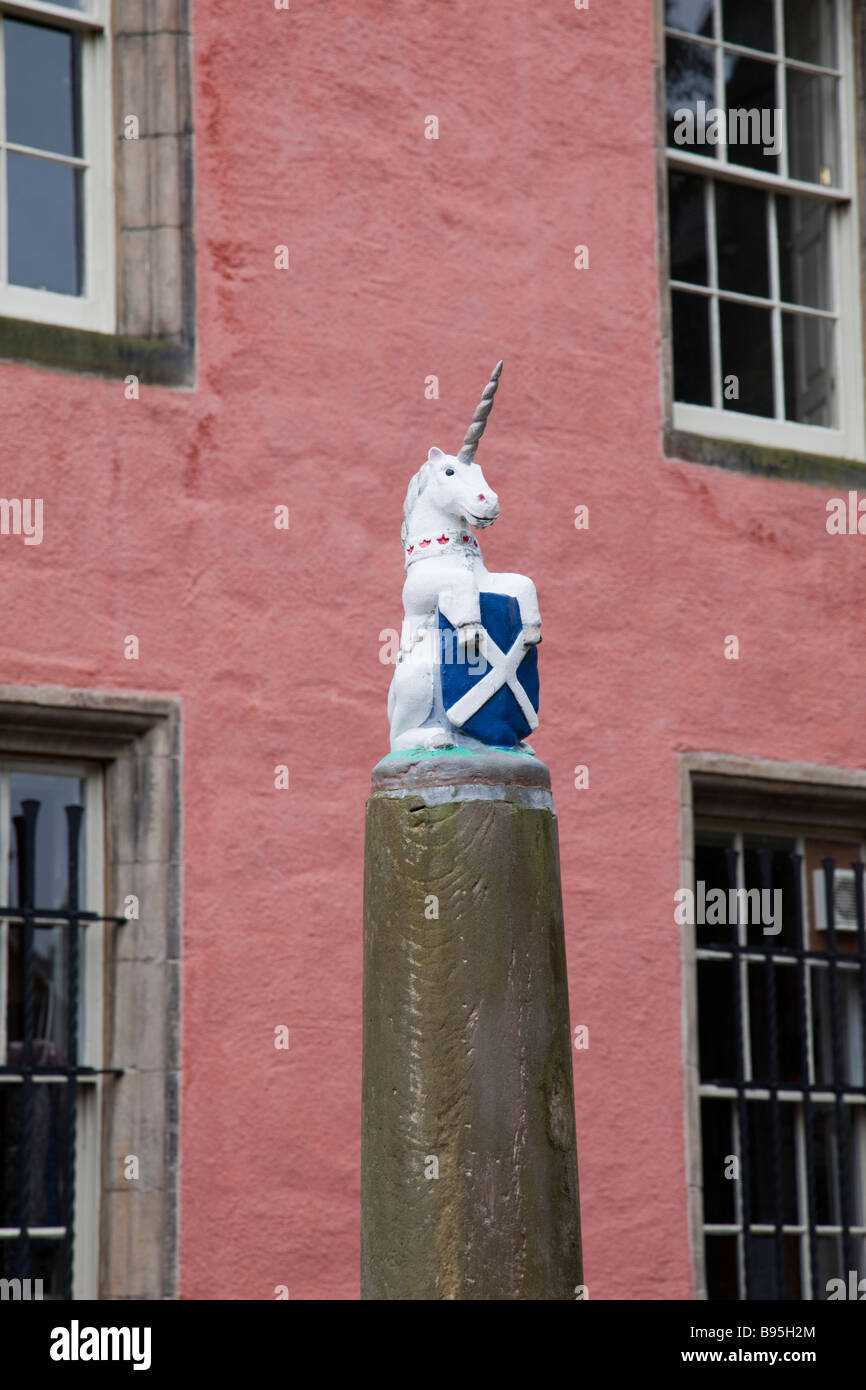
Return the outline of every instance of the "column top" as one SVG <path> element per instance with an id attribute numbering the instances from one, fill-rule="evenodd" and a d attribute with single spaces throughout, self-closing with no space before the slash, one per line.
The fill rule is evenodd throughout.
<path id="1" fill-rule="evenodd" d="M 495 748 L 478 752 L 461 747 L 432 750 L 420 749 L 391 753 L 382 758 L 372 771 L 372 795 L 400 796 L 413 792 L 442 791 L 434 800 L 493 799 L 511 800 L 515 789 L 529 789 L 530 797 L 516 796 L 521 801 L 528 800 L 550 808 L 550 775 L 547 766 L 532 754 Z M 482 789 L 469 797 L 463 789 Z"/>

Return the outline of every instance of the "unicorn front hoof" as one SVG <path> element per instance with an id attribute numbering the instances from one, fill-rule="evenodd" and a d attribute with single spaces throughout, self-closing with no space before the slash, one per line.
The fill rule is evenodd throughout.
<path id="1" fill-rule="evenodd" d="M 541 623 L 535 624 L 524 624 L 522 631 L 524 645 L 527 647 L 540 644 L 542 640 L 541 631 Z"/>

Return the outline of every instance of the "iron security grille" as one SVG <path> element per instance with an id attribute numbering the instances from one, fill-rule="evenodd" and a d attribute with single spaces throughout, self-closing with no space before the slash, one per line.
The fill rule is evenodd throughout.
<path id="1" fill-rule="evenodd" d="M 103 1074 L 120 1075 L 119 1069 L 97 1069 L 79 1064 L 79 999 L 82 931 L 98 922 L 125 923 L 125 918 L 99 915 L 82 909 L 79 902 L 81 831 L 85 808 L 76 804 L 65 805 L 68 865 L 66 908 L 46 908 L 34 903 L 36 876 L 36 826 L 40 803 L 37 799 L 23 799 L 20 814 L 13 817 L 18 863 L 17 905 L 0 906 L 0 917 L 17 931 L 21 982 L 20 1037 L 8 1044 L 6 1064 L 0 1067 L 0 1075 L 12 1081 L 2 1088 L 9 1099 L 3 1138 L 3 1183 L 10 1188 L 15 1226 L 3 1234 L 14 1242 L 11 1276 L 25 1281 L 40 1272 L 34 1261 L 34 1241 L 62 1240 L 62 1297 L 72 1299 L 75 1241 L 76 1134 L 79 1086 L 82 1078 Z M 66 979 L 65 1057 L 55 1055 L 36 1035 L 35 1000 L 35 933 L 60 926 L 63 930 Z M 41 1126 L 39 1145 L 44 1188 L 37 1204 L 34 1177 L 37 1109 Z M 48 1094 L 48 1106 L 40 1106 L 40 1097 Z M 40 1220 L 33 1221 L 38 1204 Z"/>
<path id="2" fill-rule="evenodd" d="M 863 862 L 852 863 L 857 932 L 837 933 L 834 858 L 821 861 L 821 931 L 804 907 L 803 855 L 777 842 L 710 834 L 696 843 L 696 876 L 721 889 L 732 908 L 722 926 L 696 920 L 704 1194 L 704 1235 L 709 1298 L 776 1299 L 826 1298 L 830 1280 L 866 1275 L 866 922 Z M 778 921 L 737 910 L 748 905 L 743 892 L 751 892 L 750 906 L 780 902 Z"/>

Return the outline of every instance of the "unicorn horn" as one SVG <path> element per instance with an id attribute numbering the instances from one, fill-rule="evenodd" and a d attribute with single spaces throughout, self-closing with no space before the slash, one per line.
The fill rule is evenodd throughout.
<path id="1" fill-rule="evenodd" d="M 492 407 L 493 397 L 496 391 L 503 363 L 501 360 L 494 369 L 482 395 L 481 400 L 475 411 L 473 418 L 457 457 L 464 463 L 471 463 L 478 446 L 480 438 L 485 428 L 488 416 Z"/>

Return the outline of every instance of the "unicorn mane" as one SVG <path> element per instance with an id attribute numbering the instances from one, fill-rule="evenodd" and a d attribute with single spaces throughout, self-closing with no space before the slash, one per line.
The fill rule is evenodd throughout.
<path id="1" fill-rule="evenodd" d="M 411 514 L 429 481 L 430 475 L 429 461 L 425 461 L 409 482 L 403 509 L 403 521 L 401 529 L 401 539 L 404 547 L 408 538 L 408 527 Z"/>

